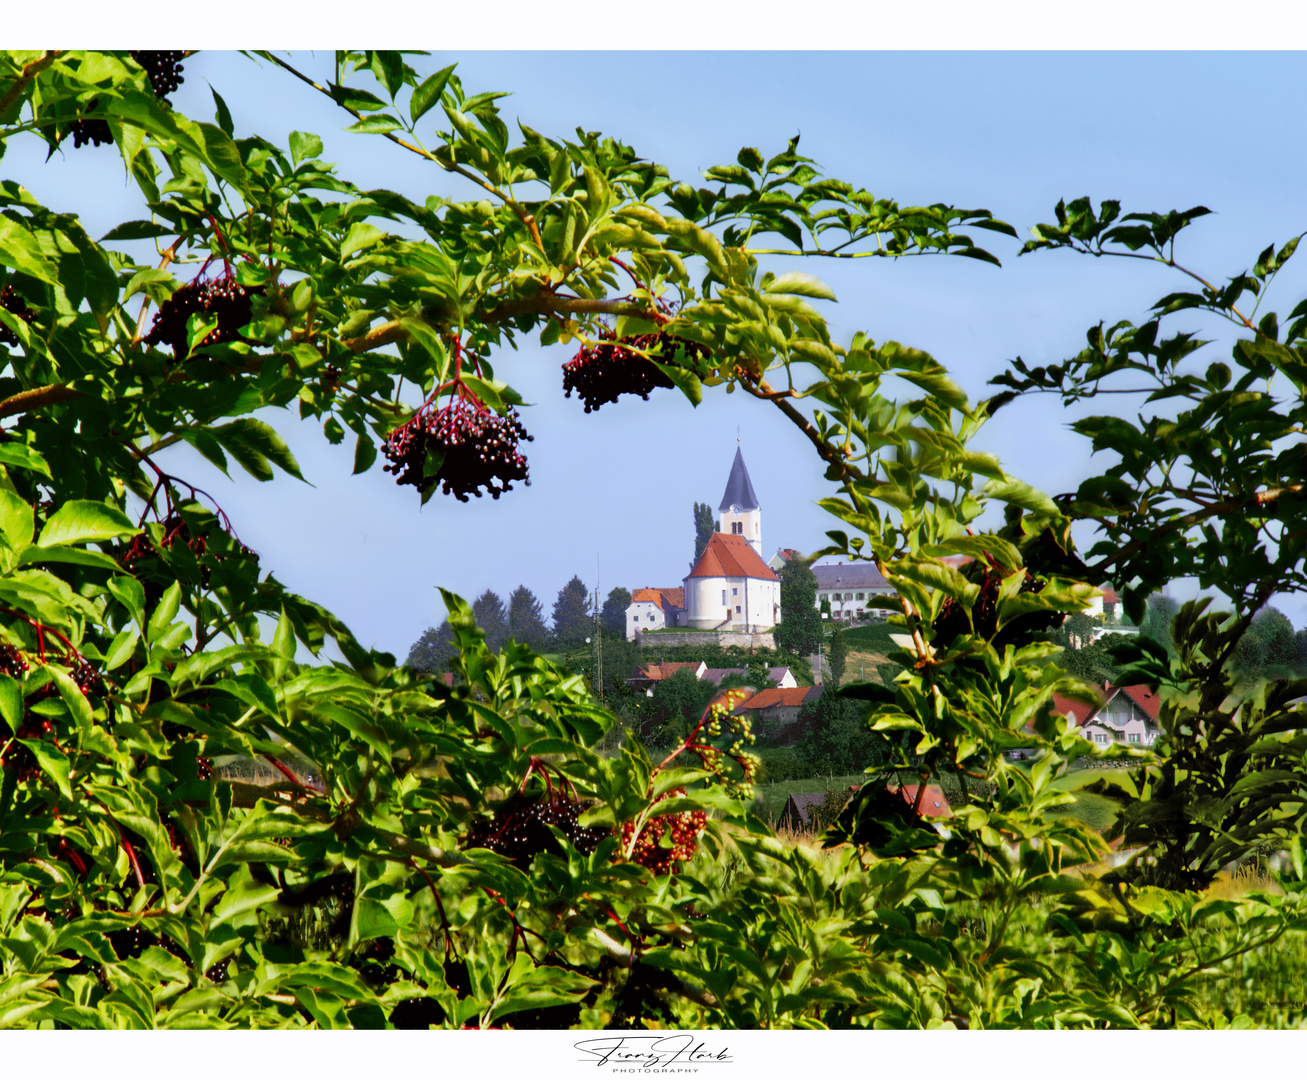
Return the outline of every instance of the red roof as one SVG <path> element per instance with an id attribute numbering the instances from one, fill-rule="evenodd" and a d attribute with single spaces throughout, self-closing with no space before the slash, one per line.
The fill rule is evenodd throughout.
<path id="1" fill-rule="evenodd" d="M 635 591 L 632 597 L 631 603 L 642 602 L 651 602 L 664 611 L 669 607 L 684 608 L 684 587 L 668 588 L 662 588 L 646 587 Z"/>
<path id="2" fill-rule="evenodd" d="M 642 665 L 638 668 L 636 678 L 658 681 L 669 678 L 681 669 L 687 668 L 696 669 L 700 666 L 700 662 L 674 662 L 659 664 L 648 664 Z"/>
<path id="3" fill-rule="evenodd" d="M 1095 688 L 1100 696 L 1100 704 L 1093 706 L 1065 698 L 1054 693 L 1052 701 L 1055 710 L 1062 715 L 1070 714 L 1078 726 L 1083 726 L 1092 719 L 1119 693 L 1123 693 L 1147 715 L 1150 720 L 1156 721 L 1160 710 L 1160 698 L 1149 690 L 1147 686 L 1139 684 L 1123 687 L 1117 687 L 1105 683 L 1101 688 Z"/>
<path id="4" fill-rule="evenodd" d="M 951 809 L 947 799 L 941 789 L 936 785 L 927 785 L 919 809 L 922 817 L 946 817 L 951 816 Z M 898 792 L 910 806 L 916 804 L 918 785 L 900 785 Z"/>
<path id="5" fill-rule="evenodd" d="M 1097 706 L 1065 698 L 1057 694 L 1053 694 L 1053 705 L 1057 713 L 1061 715 L 1071 715 L 1077 726 L 1083 726 L 1091 717 L 1099 712 L 1105 702 L 1105 698 Z"/>
<path id="6" fill-rule="evenodd" d="M 796 549 L 782 548 L 778 550 L 777 555 L 787 562 L 795 558 L 801 557 L 799 552 Z"/>
<path id="7" fill-rule="evenodd" d="M 1108 585 L 1105 584 L 1100 586 L 1100 590 L 1103 594 L 1102 601 L 1105 605 L 1113 605 L 1119 603 L 1119 597 L 1115 590 Z"/>
<path id="8" fill-rule="evenodd" d="M 739 577 L 778 580 L 776 573 L 765 564 L 743 536 L 723 533 L 714 533 L 687 578 L 706 577 Z"/>
<path id="9" fill-rule="evenodd" d="M 752 710 L 779 707 L 797 707 L 802 705 L 816 687 L 794 687 L 792 688 L 773 688 L 760 691 L 742 703 L 738 708 L 742 710 Z"/>

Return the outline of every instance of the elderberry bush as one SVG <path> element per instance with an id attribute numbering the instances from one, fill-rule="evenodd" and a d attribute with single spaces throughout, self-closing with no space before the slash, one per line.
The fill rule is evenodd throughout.
<path id="1" fill-rule="evenodd" d="M 651 361 L 632 349 L 656 352 L 661 363 L 672 363 L 679 348 L 695 359 L 706 352 L 703 346 L 663 333 L 640 335 L 617 341 L 612 330 L 600 330 L 602 343 L 580 349 L 571 361 L 563 365 L 565 397 L 570 397 L 574 389 L 585 404 L 585 413 L 594 411 L 607 402 L 615 402 L 621 394 L 636 394 L 646 401 L 653 388 L 673 388 L 674 382 Z"/>
<path id="2" fill-rule="evenodd" d="M 421 411 L 389 436 L 381 452 L 391 463 L 382 468 L 395 474 L 397 484 L 415 486 L 425 494 L 439 484 L 445 494 L 454 494 L 461 502 L 467 502 L 469 493 L 481 497 L 483 486 L 496 500 L 517 481 L 530 485 L 528 463 L 517 447 L 519 440 L 534 441 L 521 424 L 517 411 L 511 407 L 503 418 L 487 410 L 480 403 L 459 397 L 437 412 Z M 425 472 L 429 452 L 441 455 L 441 466 L 430 476 Z"/>
<path id="3" fill-rule="evenodd" d="M 263 293 L 262 289 L 246 289 L 231 278 L 225 276 L 217 280 L 193 281 L 178 288 L 162 306 L 156 315 L 149 334 L 145 338 L 146 344 L 171 346 L 175 359 L 184 359 L 187 354 L 187 323 L 192 314 L 218 318 L 218 326 L 204 338 L 200 345 L 211 345 L 237 341 L 249 341 L 238 332 L 252 319 L 252 298 Z"/>

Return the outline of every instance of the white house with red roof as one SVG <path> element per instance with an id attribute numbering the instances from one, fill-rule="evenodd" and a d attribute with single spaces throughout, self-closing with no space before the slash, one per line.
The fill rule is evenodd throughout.
<path id="1" fill-rule="evenodd" d="M 1091 705 L 1054 695 L 1052 700 L 1054 711 L 1066 716 L 1078 726 L 1082 735 L 1100 747 L 1119 742 L 1142 746 L 1151 745 L 1161 731 L 1157 721 L 1160 710 L 1160 698 L 1143 685 L 1119 687 L 1106 684 L 1096 689 L 1100 695 L 1099 704 Z"/>
<path id="2" fill-rule="evenodd" d="M 631 602 L 626 612 L 626 638 L 633 641 L 639 633 L 657 629 L 682 626 L 685 609 L 683 588 L 658 588 L 646 587 L 634 591 Z"/>

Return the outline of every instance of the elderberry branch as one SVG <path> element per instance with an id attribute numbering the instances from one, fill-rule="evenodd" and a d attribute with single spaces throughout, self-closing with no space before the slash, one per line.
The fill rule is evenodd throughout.
<path id="1" fill-rule="evenodd" d="M 0 99 L 0 115 L 4 114 L 23 93 L 28 85 L 60 55 L 65 50 L 47 50 L 41 57 L 25 66 L 19 76 Z"/>
<path id="2" fill-rule="evenodd" d="M 436 164 L 447 171 L 460 175 L 483 188 L 509 207 L 529 232 L 535 245 L 543 252 L 545 248 L 534 215 L 530 214 L 520 203 L 478 174 L 419 146 L 390 132 L 383 132 L 384 138 Z M 268 51 L 259 50 L 256 54 L 273 62 L 332 100 L 336 100 L 329 90 Z M 364 115 L 350 106 L 336 102 L 358 120 L 364 119 Z"/>

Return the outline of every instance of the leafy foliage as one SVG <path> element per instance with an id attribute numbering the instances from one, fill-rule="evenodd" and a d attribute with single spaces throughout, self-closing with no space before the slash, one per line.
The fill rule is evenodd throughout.
<path id="1" fill-rule="evenodd" d="M 476 184 L 475 201 L 360 190 L 321 160 L 321 139 L 295 131 L 285 147 L 237 133 L 216 90 L 216 124 L 169 109 L 129 52 L 0 53 L 0 142 L 107 132 L 145 209 L 98 241 L 14 183 L 0 181 L 0 322 L 10 349 L 0 388 L 0 570 L 0 1025 L 78 1027 L 907 1027 L 1223 1026 L 1250 1022 L 1202 993 L 1200 977 L 1301 941 L 1304 928 L 1302 686 L 1273 682 L 1239 699 L 1229 672 L 1236 644 L 1272 593 L 1301 588 L 1301 312 L 1253 324 L 1236 305 L 1263 291 L 1296 242 L 1268 251 L 1227 286 L 1165 297 L 1150 324 L 1091 331 L 1089 351 L 1059 367 L 1008 372 L 1008 387 L 1084 399 L 1125 370 L 1185 405 L 1178 420 L 1082 420 L 1078 429 L 1121 459 L 1069 499 L 1049 499 L 968 445 L 1003 399 L 972 403 L 929 354 L 861 333 L 836 343 L 819 306 L 835 297 L 815 276 L 763 268 L 773 256 L 891 258 L 950 254 L 997 264 L 975 237 L 1016 236 L 985 210 L 903 205 L 823 174 L 792 142 L 770 158 L 749 147 L 692 186 L 599 133 L 558 140 L 501 118 L 498 92 L 468 94 L 455 69 L 420 73 L 398 51 L 341 51 L 321 78 L 260 53 L 354 119 L 350 129 Z M 358 643 L 335 616 L 277 583 L 206 494 L 162 468 L 160 454 L 181 443 L 262 483 L 301 472 L 285 443 L 255 412 L 293 406 L 336 443 L 353 433 L 355 472 L 371 471 L 381 442 L 423 500 L 480 488 L 475 456 L 424 418 L 462 416 L 453 435 L 500 440 L 521 399 L 492 367 L 526 333 L 546 344 L 659 341 L 647 361 L 692 402 L 723 385 L 781 410 L 807 438 L 838 492 L 821 503 L 839 522 L 822 554 L 872 562 L 892 585 L 893 681 L 845 686 L 833 739 L 857 716 L 885 755 L 818 851 L 782 843 L 750 813 L 758 762 L 737 692 L 697 714 L 683 703 L 665 753 L 651 755 L 637 734 L 599 753 L 613 722 L 579 676 L 510 639 L 493 651 L 469 604 L 446 592 L 447 619 L 405 666 Z M 1069 798 L 1052 780 L 1092 747 L 1046 702 L 1085 693 L 1045 636 L 1094 595 L 1089 580 L 1124 580 L 1128 612 L 1177 572 L 1223 586 L 1236 608 L 1228 619 L 1188 604 L 1172 624 L 1176 656 L 1142 638 L 1121 676 L 1162 688 L 1164 737 L 1153 751 L 1110 750 L 1136 767 L 1136 790 L 1117 821 L 1148 852 L 1111 881 L 1072 871 L 1105 855 L 1104 838 L 1056 809 Z M 1173 261 L 1176 234 L 1205 212 L 1127 215 L 1078 200 L 1026 245 Z M 1293 865 L 1270 891 L 1226 901 L 1195 892 L 1224 861 L 1268 844 Z M 1200 343 L 1160 321 L 1190 307 L 1223 314 L 1245 329 L 1229 365 L 1181 371 Z M 944 831 L 886 787 L 947 777 L 963 793 Z M 216 304 L 195 304 L 165 350 L 148 340 L 141 302 L 176 313 L 212 279 L 226 283 Z M 553 628 L 565 648 L 592 632 L 585 587 L 577 578 L 560 593 Z M 1100 525 L 1089 574 L 1069 541 L 1075 517 Z M 159 263 L 143 266 L 114 243 L 154 239 Z M 990 503 L 1006 515 L 994 532 L 976 526 Z M 400 381 L 421 389 L 417 410 L 401 405 Z M 248 322 L 231 326 L 231 300 L 249 301 Z M 1275 372 L 1293 388 L 1276 398 L 1264 386 Z M 439 656 L 449 681 L 415 670 Z M 312 662 L 330 641 L 343 660 Z M 483 446 L 502 465 L 511 446 Z M 962 573 L 940 559 L 971 555 Z"/>

